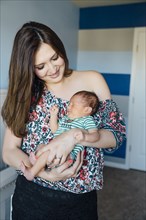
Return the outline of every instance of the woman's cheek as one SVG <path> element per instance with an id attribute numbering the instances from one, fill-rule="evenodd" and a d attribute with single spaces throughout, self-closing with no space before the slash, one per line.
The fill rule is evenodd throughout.
<path id="1" fill-rule="evenodd" d="M 36 68 L 35 73 L 41 80 L 45 75 L 45 72 L 40 70 L 37 70 Z"/>
<path id="2" fill-rule="evenodd" d="M 35 71 L 34 71 L 37 76 L 39 76 L 39 70 L 35 69 Z"/>

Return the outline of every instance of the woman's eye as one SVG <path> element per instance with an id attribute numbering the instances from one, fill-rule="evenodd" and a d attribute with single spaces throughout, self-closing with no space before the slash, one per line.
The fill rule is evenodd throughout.
<path id="1" fill-rule="evenodd" d="M 59 57 L 57 53 L 52 59 L 54 61 L 58 59 Z"/>
<path id="2" fill-rule="evenodd" d="M 44 67 L 44 65 L 36 67 L 38 70 L 42 70 Z"/>

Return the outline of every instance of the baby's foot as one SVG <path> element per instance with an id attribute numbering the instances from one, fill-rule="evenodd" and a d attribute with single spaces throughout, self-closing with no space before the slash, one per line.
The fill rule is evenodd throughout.
<path id="1" fill-rule="evenodd" d="M 26 179 L 30 181 L 34 179 L 34 175 L 32 174 L 30 169 L 26 167 L 24 163 L 22 162 L 20 166 L 20 168 L 26 178 Z"/>
<path id="2" fill-rule="evenodd" d="M 37 160 L 34 152 L 30 152 L 29 159 L 32 165 L 34 165 L 36 161 Z"/>
<path id="3" fill-rule="evenodd" d="M 23 164 L 23 162 L 22 160 L 20 167 L 20 169 L 24 174 L 26 169 L 24 162 Z"/>

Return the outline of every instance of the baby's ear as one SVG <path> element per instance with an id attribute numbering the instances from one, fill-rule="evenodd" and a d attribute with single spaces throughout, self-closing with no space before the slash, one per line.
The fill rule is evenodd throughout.
<path id="1" fill-rule="evenodd" d="M 86 114 L 89 114 L 90 115 L 92 111 L 92 108 L 90 107 L 85 107 L 85 110 L 84 110 Z"/>

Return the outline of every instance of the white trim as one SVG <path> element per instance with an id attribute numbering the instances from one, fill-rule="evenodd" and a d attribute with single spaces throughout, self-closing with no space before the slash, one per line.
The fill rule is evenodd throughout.
<path id="1" fill-rule="evenodd" d="M 128 165 L 130 169 L 131 167 L 131 155 L 130 151 L 131 151 L 132 136 L 133 118 L 133 102 L 135 94 L 135 87 L 136 79 L 135 81 L 136 74 L 137 68 L 136 70 L 137 60 L 137 43 L 138 35 L 140 31 L 144 31 L 146 34 L 146 27 L 139 27 L 134 29 L 134 34 L 133 47 L 133 51 L 131 73 L 130 88 L 129 103 L 129 107 L 128 116 L 129 114 L 128 121 L 128 126 L 127 143 L 127 150 L 126 155 L 127 153 L 127 158 L 126 162 Z"/>
<path id="2" fill-rule="evenodd" d="M 10 220 L 12 220 L 12 203 L 13 193 L 10 198 Z"/>
<path id="3" fill-rule="evenodd" d="M 122 169 L 129 169 L 129 167 L 126 162 L 126 158 L 121 158 L 110 156 L 105 155 L 104 157 L 105 161 L 105 166 L 106 166 Z"/>
<path id="4" fill-rule="evenodd" d="M 131 69 L 131 74 L 130 87 L 129 100 L 128 117 L 128 123 L 129 127 L 128 125 L 127 138 L 127 149 L 126 153 L 127 157 L 127 163 L 130 169 L 130 151 L 131 145 L 130 147 L 131 143 L 131 130 L 133 114 L 133 99 L 134 89 L 134 85 L 135 79 L 134 81 L 135 65 L 135 60 L 136 48 L 135 44 L 137 43 L 136 38 L 137 40 L 137 37 L 135 33 L 137 28 L 135 28 L 134 31 L 133 48 L 132 60 Z"/>
<path id="5" fill-rule="evenodd" d="M 128 167 L 126 163 L 125 164 L 108 161 L 105 161 L 105 166 L 116 168 L 128 170 L 129 169 L 129 165 Z"/>

